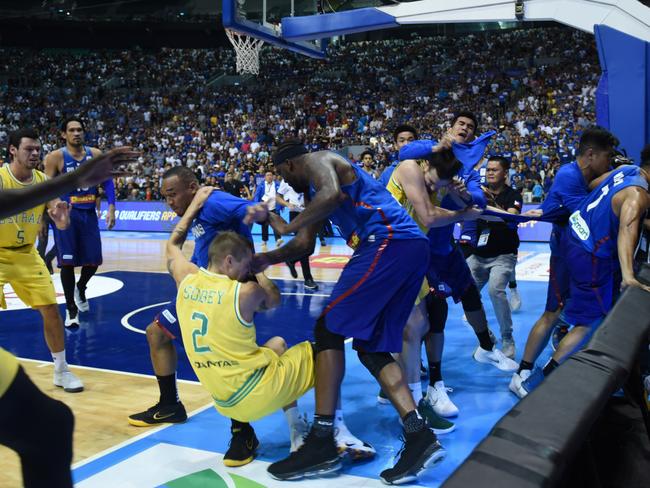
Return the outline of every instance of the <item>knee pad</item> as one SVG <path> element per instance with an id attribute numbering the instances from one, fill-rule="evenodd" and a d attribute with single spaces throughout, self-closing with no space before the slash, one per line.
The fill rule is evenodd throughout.
<path id="1" fill-rule="evenodd" d="M 446 299 L 437 297 L 430 294 L 426 300 L 426 305 L 429 324 L 430 328 L 429 333 L 440 333 L 444 332 L 445 327 L 448 314 L 448 305 Z"/>
<path id="2" fill-rule="evenodd" d="M 472 312 L 479 311 L 482 307 L 482 303 L 479 291 L 473 282 L 461 298 L 462 306 L 465 312 Z"/>
<path id="3" fill-rule="evenodd" d="M 320 317 L 316 323 L 314 330 L 315 343 L 314 346 L 315 355 L 323 351 L 333 349 L 343 351 L 344 349 L 344 337 L 338 334 L 333 333 L 326 328 L 325 321 L 325 317 Z"/>
<path id="4" fill-rule="evenodd" d="M 382 352 L 378 352 L 370 353 L 358 351 L 358 356 L 360 361 L 377 380 L 382 369 L 389 364 L 396 362 L 390 353 Z"/>

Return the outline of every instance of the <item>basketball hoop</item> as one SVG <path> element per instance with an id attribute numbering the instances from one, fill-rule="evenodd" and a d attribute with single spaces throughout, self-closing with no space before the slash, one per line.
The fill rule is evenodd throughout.
<path id="1" fill-rule="evenodd" d="M 236 52 L 236 69 L 238 74 L 250 74 L 259 75 L 259 53 L 264 41 L 260 39 L 252 37 L 226 28 L 226 33 Z"/>

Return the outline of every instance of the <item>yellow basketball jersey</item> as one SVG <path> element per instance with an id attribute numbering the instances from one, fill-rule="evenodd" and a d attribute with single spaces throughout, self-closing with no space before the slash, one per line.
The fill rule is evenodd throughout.
<path id="1" fill-rule="evenodd" d="M 29 250 L 35 242 L 41 226 L 45 204 L 43 204 L 18 214 L 4 219 L 0 219 L 0 248 L 22 248 Z M 43 173 L 34 169 L 32 175 L 32 179 L 30 183 L 23 183 L 16 179 L 9 169 L 9 165 L 6 164 L 0 168 L 0 179 L 3 189 L 19 189 L 43 182 L 47 180 L 47 176 Z"/>
<path id="2" fill-rule="evenodd" d="M 408 199 L 406 194 L 396 178 L 396 174 L 399 164 L 392 173 L 386 188 L 413 219 L 418 225 L 425 235 L 426 235 L 429 229 L 420 221 L 414 208 Z M 443 195 L 442 192 L 435 192 L 437 193 L 429 194 L 431 203 L 435 206 L 439 206 Z"/>
<path id="3" fill-rule="evenodd" d="M 19 367 L 17 359 L 11 354 L 0 347 L 0 398 L 5 393 L 13 381 L 15 377 Z"/>
<path id="4" fill-rule="evenodd" d="M 259 347 L 256 342 L 256 331 L 254 323 L 243 320 L 239 311 L 239 292 L 242 284 L 227 277 L 201 268 L 198 272 L 187 276 L 181 283 L 178 290 L 176 305 L 183 343 L 192 367 L 203 386 L 211 393 L 216 404 L 222 407 L 233 407 L 247 396 L 261 380 L 266 368 L 273 359 L 278 357 L 269 349 Z"/>

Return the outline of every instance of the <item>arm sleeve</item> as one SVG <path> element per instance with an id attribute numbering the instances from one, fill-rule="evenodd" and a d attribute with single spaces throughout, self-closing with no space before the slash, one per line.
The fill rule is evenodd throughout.
<path id="1" fill-rule="evenodd" d="M 115 205 L 116 199 L 115 187 L 113 179 L 110 179 L 105 181 L 102 185 L 106 194 L 108 203 L 110 205 Z"/>
<path id="2" fill-rule="evenodd" d="M 432 140 L 418 140 L 410 143 L 402 147 L 399 152 L 399 160 L 402 161 L 408 159 L 421 159 L 425 158 L 431 154 L 432 150 L 436 143 L 436 141 Z"/>

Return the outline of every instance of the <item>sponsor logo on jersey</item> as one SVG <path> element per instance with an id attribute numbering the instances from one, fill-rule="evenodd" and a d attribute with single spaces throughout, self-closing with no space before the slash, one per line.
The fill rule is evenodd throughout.
<path id="1" fill-rule="evenodd" d="M 588 226 L 585 220 L 581 216 L 579 211 L 576 211 L 570 216 L 569 221 L 572 228 L 576 235 L 583 241 L 587 241 L 590 236 L 590 231 Z"/>

